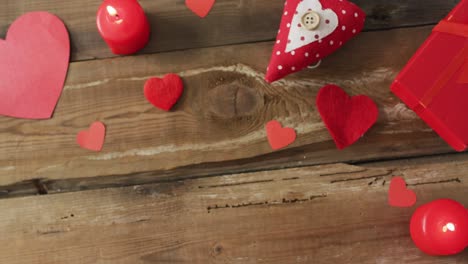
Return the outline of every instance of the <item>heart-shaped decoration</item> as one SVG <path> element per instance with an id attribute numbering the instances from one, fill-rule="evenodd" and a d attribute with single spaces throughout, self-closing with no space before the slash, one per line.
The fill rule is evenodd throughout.
<path id="1" fill-rule="evenodd" d="M 181 96 L 184 90 L 183 83 L 182 79 L 177 75 L 171 73 L 166 75 L 162 78 L 152 78 L 148 80 L 145 84 L 144 88 L 144 92 L 146 99 L 156 107 L 166 111 L 169 111 L 177 102 Z"/>
<path id="2" fill-rule="evenodd" d="M 410 207 L 415 204 L 417 199 L 415 194 L 413 190 L 407 189 L 406 183 L 404 179 L 400 177 L 395 177 L 391 179 L 388 195 L 388 202 L 390 206 L 397 207 Z"/>
<path id="3" fill-rule="evenodd" d="M 268 83 L 282 78 L 291 73 L 299 71 L 308 66 L 315 64 L 338 49 L 361 31 L 364 25 L 365 17 L 365 13 L 357 6 L 346 0 L 286 0 L 280 27 L 265 78 Z"/>
<path id="4" fill-rule="evenodd" d="M 102 148 L 104 143 L 106 129 L 104 124 L 101 122 L 97 121 L 93 123 L 92 123 L 89 129 L 89 130 L 80 131 L 77 135 L 76 140 L 80 147 L 86 149 L 94 151 L 101 151 Z"/>
<path id="5" fill-rule="evenodd" d="M 281 124 L 277 121 L 276 120 L 272 120 L 267 123 L 266 126 L 267 137 L 270 145 L 273 150 L 277 150 L 285 147 L 291 144 L 295 141 L 296 137 L 296 132 L 291 128 L 283 128 Z"/>
<path id="6" fill-rule="evenodd" d="M 188 8 L 194 13 L 200 17 L 202 18 L 206 17 L 212 8 L 215 2 L 215 0 L 186 0 L 185 3 Z"/>
<path id="7" fill-rule="evenodd" d="M 378 114 L 378 108 L 372 99 L 364 95 L 360 95 L 351 97 L 339 87 L 335 85 L 327 85 L 320 90 L 316 99 L 317 108 L 324 122 L 336 144 L 339 149 L 343 149 L 355 142 L 365 134 L 365 132 L 373 126 L 377 120 Z"/>
<path id="8" fill-rule="evenodd" d="M 18 118 L 39 119 L 46 119 L 51 117 L 63 88 L 68 67 L 70 51 L 69 36 L 65 26 L 59 18 L 47 12 L 31 12 L 23 15 L 13 22 L 9 29 L 5 40 L 0 39 L 0 115 L 4 115 Z"/>
<path id="9" fill-rule="evenodd" d="M 338 27 L 338 17 L 332 9 L 323 9 L 321 3 L 317 0 L 306 0 L 299 3 L 293 16 L 291 25 L 297 25 L 295 26 L 291 26 L 288 36 L 288 40 L 285 51 L 288 52 L 318 41 L 325 38 L 333 32 Z M 304 29 L 303 21 L 303 15 L 313 10 L 319 17 L 319 21 L 328 21 L 326 22 L 318 23 L 317 28 L 310 30 Z"/>

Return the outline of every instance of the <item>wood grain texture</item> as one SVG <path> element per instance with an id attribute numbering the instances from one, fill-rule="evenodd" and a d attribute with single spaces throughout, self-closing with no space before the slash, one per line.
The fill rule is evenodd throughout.
<path id="1" fill-rule="evenodd" d="M 151 24 L 152 34 L 150 44 L 140 53 L 150 53 L 173 50 L 215 46 L 230 44 L 271 40 L 275 38 L 281 16 L 284 0 L 218 0 L 209 15 L 204 19 L 199 18 L 186 8 L 184 0 L 140 0 L 141 4 L 146 12 Z M 101 0 L 66 1 L 60 0 L 2 0 L 0 12 L 0 37 L 4 36 L 9 26 L 17 17 L 26 12 L 35 11 L 49 11 L 62 18 L 70 31 L 72 47 L 72 61 L 114 57 L 97 32 L 95 21 L 96 13 Z M 354 1 L 365 10 L 368 16 L 365 28 L 370 30 L 408 26 L 434 24 L 442 18 L 454 7 L 458 0 L 426 0 L 422 5 L 420 0 L 358 0 Z"/>
<path id="2" fill-rule="evenodd" d="M 272 85 L 267 84 L 262 80 L 272 43 L 261 43 L 140 56 L 72 63 L 66 85 L 53 119 L 42 121 L 30 121 L 1 117 L 0 125 L 0 185 L 8 186 L 1 191 L 9 193 L 8 185 L 35 179 L 54 180 L 75 179 L 75 184 L 86 178 L 105 176 L 121 176 L 133 184 L 160 176 L 173 175 L 221 174 L 226 171 L 246 171 L 336 162 L 351 162 L 451 152 L 450 148 L 422 121 L 390 92 L 389 86 L 400 69 L 430 32 L 430 27 L 365 33 L 325 61 L 319 69 L 304 71 Z M 377 125 L 355 145 L 343 151 L 337 151 L 315 108 L 315 94 L 326 83 L 336 83 L 352 94 L 366 94 L 375 100 L 381 111 Z M 186 88 L 184 95 L 173 111 L 168 113 L 155 108 L 145 100 L 142 90 L 146 78 L 168 72 L 177 72 L 183 77 Z M 298 137 L 295 143 L 284 151 L 272 152 L 267 142 L 264 126 L 270 119 L 276 119 L 297 131 Z M 95 120 L 103 121 L 107 127 L 106 141 L 102 153 L 96 153 L 80 149 L 75 142 L 75 135 Z M 191 166 L 198 166 L 198 170 L 189 170 Z M 131 178 L 140 173 L 141 178 Z"/>
<path id="3" fill-rule="evenodd" d="M 387 205 L 387 190 L 391 176 L 402 175 L 418 196 L 418 205 L 439 198 L 452 198 L 468 205 L 467 189 L 468 154 L 460 154 L 442 157 L 368 164 L 360 166 L 337 164 L 243 174 L 147 185 L 32 197 L 0 200 L 0 245 L 1 262 L 12 264 L 19 263 L 81 263 L 143 264 L 152 263 L 330 263 L 466 263 L 468 256 L 467 252 L 457 256 L 438 258 L 426 256 L 416 249 L 409 237 L 409 220 L 414 208 L 392 208 Z"/>

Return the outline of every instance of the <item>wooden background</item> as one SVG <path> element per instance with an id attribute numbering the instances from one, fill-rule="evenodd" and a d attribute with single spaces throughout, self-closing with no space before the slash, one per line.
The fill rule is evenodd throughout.
<path id="1" fill-rule="evenodd" d="M 0 117 L 0 263 L 293 263 L 468 263 L 468 253 L 442 258 L 427 257 L 416 249 L 409 238 L 408 223 L 414 208 L 400 209 L 387 206 L 386 197 L 389 179 L 397 174 L 403 176 L 418 195 L 418 205 L 439 198 L 454 198 L 467 205 L 465 175 L 468 171 L 468 154 L 456 153 L 396 97 L 389 91 L 390 83 L 431 31 L 432 27 L 450 11 L 458 0 L 355 0 L 368 14 L 365 31 L 323 62 L 319 69 L 303 71 L 271 85 L 265 83 L 263 79 L 282 11 L 283 0 L 218 0 L 208 18 L 200 19 L 186 8 L 183 0 L 141 0 L 152 26 L 152 41 L 136 56 L 119 57 L 113 56 L 99 36 L 95 26 L 95 14 L 100 0 L 0 0 L 0 37 L 4 37 L 15 18 L 28 11 L 46 10 L 60 16 L 69 29 L 72 43 L 72 61 L 64 90 L 52 120 L 32 121 Z M 337 150 L 319 116 L 314 103 L 318 90 L 326 83 L 336 83 L 352 94 L 367 94 L 375 100 L 381 110 L 378 122 L 358 143 L 343 151 Z M 143 83 L 150 77 L 163 75 L 174 71 L 183 77 L 186 91 L 172 113 L 162 112 L 146 102 L 142 92 Z M 272 119 L 276 119 L 298 131 L 298 140 L 286 149 L 272 153 L 266 139 L 264 124 Z M 80 149 L 75 142 L 75 135 L 95 120 L 104 121 L 108 130 L 103 152 L 95 153 Z"/>

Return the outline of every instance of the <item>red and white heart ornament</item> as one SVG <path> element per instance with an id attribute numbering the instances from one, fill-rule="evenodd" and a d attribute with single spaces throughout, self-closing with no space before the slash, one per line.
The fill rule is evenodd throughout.
<path id="1" fill-rule="evenodd" d="M 289 74 L 299 71 L 308 66 L 315 64 L 338 49 L 349 40 L 358 34 L 363 28 L 366 14 L 357 6 L 346 0 L 286 0 L 280 27 L 265 78 L 266 81 L 270 83 L 280 79 Z"/>

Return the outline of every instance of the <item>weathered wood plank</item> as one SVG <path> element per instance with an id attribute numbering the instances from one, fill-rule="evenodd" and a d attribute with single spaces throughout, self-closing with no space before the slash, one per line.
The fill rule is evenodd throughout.
<path id="1" fill-rule="evenodd" d="M 388 183 L 392 175 L 403 175 L 418 197 L 418 205 L 439 198 L 452 198 L 468 205 L 467 188 L 468 154 L 459 154 L 440 158 L 390 162 L 356 166 L 337 164 L 234 175 L 130 187 L 0 200 L 0 217 L 0 253 L 2 262 L 11 264 L 20 263 L 111 263 L 115 264 L 126 263 L 138 264 L 155 263 L 393 263 L 465 263 L 468 259 L 468 253 L 452 257 L 434 258 L 420 253 L 410 241 L 408 223 L 414 208 L 391 208 L 386 204 Z"/>
<path id="2" fill-rule="evenodd" d="M 335 162 L 350 162 L 449 152 L 453 151 L 413 113 L 391 94 L 389 87 L 394 77 L 430 31 L 428 27 L 365 33 L 324 62 L 319 69 L 305 71 L 269 86 L 262 79 L 272 43 L 260 43 L 160 54 L 73 63 L 65 89 L 53 119 L 42 121 L 30 121 L 0 117 L 0 185 L 7 185 L 34 179 L 60 180 L 76 178 L 80 180 L 101 176 L 127 175 L 126 179 L 135 184 L 131 175 L 141 173 L 141 179 L 153 179 L 157 176 L 188 174 L 220 174 L 228 169 L 245 171 L 263 168 L 276 168 Z M 355 145 L 343 151 L 337 151 L 315 108 L 315 94 L 325 83 L 335 83 L 342 86 L 351 94 L 366 94 L 375 99 L 381 111 L 377 125 Z M 143 83 L 149 76 L 178 71 L 183 76 L 186 86 L 185 94 L 173 111 L 168 113 L 158 110 L 145 101 L 142 91 Z M 273 118 L 298 130 L 298 139 L 289 149 L 272 153 L 267 141 L 263 125 Z M 95 120 L 104 121 L 108 128 L 105 146 L 100 154 L 78 148 L 74 139 L 78 131 L 85 128 Z M 190 170 L 185 167 L 197 165 L 199 170 Z"/>
<path id="3" fill-rule="evenodd" d="M 173 50 L 214 46 L 230 44 L 271 40 L 275 37 L 281 16 L 284 0 L 258 0 L 254 1 L 244 0 L 223 0 L 217 1 L 212 11 L 206 19 L 200 19 L 185 7 L 185 0 L 140 0 L 142 5 L 146 11 L 152 26 L 152 39 L 149 45 L 140 53 L 150 53 Z M 95 26 L 95 17 L 100 1 L 92 0 L 74 1 L 52 0 L 3 0 L 0 12 L 0 37 L 4 36 L 10 23 L 17 17 L 26 12 L 42 10 L 54 13 L 63 19 L 71 34 L 72 46 L 72 61 L 99 58 L 104 58 L 113 56 L 100 37 Z M 419 25 L 434 24 L 443 17 L 454 7 L 458 0 L 426 0 L 422 5 L 420 0 L 359 0 L 354 1 L 365 10 L 369 17 L 366 25 L 366 29 L 377 29 Z"/>

